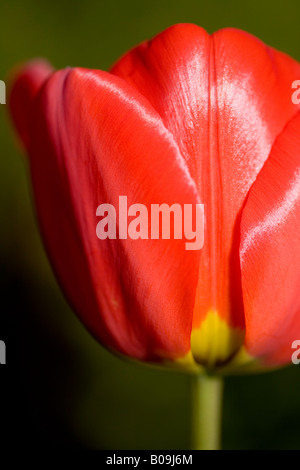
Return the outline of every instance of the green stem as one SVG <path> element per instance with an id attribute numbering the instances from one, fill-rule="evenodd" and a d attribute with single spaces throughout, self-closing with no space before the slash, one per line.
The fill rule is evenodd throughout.
<path id="1" fill-rule="evenodd" d="M 196 450 L 218 450 L 220 447 L 221 421 L 223 386 L 223 381 L 221 377 L 204 375 L 199 375 L 201 376 L 192 377 L 192 415 L 191 419 L 192 425 L 191 449 Z"/>

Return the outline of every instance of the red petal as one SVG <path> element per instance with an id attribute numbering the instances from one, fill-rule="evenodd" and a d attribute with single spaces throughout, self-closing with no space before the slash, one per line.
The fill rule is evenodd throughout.
<path id="1" fill-rule="evenodd" d="M 14 122 L 23 144 L 27 147 L 29 143 L 28 138 L 29 126 L 32 102 L 44 83 L 53 71 L 52 66 L 47 62 L 43 60 L 33 60 L 20 70 L 15 70 L 10 81 L 15 83 L 9 95 L 9 105 Z"/>
<path id="2" fill-rule="evenodd" d="M 165 128 L 160 117 L 143 97 L 122 80 L 105 72 L 74 69 L 54 73 L 34 103 L 34 119 L 30 124 L 31 131 L 29 148 L 34 189 L 40 223 L 51 259 L 65 292 L 85 324 L 103 344 L 113 349 L 137 358 L 146 359 L 181 356 L 189 350 L 193 308 L 197 280 L 199 252 L 185 250 L 185 240 L 99 240 L 96 235 L 96 226 L 100 219 L 96 217 L 96 208 L 103 203 L 111 203 L 117 208 L 119 195 L 128 196 L 128 206 L 134 203 L 144 204 L 149 208 L 152 203 L 185 204 L 199 202 L 196 189 L 172 135 Z"/>
<path id="3" fill-rule="evenodd" d="M 267 158 L 276 137 L 298 108 L 291 101 L 291 86 L 293 81 L 300 76 L 300 65 L 289 57 L 266 46 L 253 36 L 238 30 L 221 30 L 210 37 L 204 30 L 194 25 L 182 24 L 170 28 L 149 42 L 141 45 L 123 57 L 114 67 L 112 71 L 137 88 L 151 103 L 161 116 L 166 127 L 171 131 L 188 165 L 191 174 L 197 185 L 201 202 L 205 204 L 206 220 L 205 243 L 201 255 L 198 290 L 193 327 L 197 327 L 208 311 L 216 311 L 231 324 L 243 327 L 244 323 L 238 254 L 239 238 L 239 214 L 249 190 Z"/>
<path id="4" fill-rule="evenodd" d="M 246 348 L 251 355 L 262 358 L 264 363 L 271 365 L 277 365 L 291 362 L 291 343 L 299 337 L 300 325 L 300 297 L 299 293 L 300 279 L 300 121 L 300 113 L 291 121 L 276 141 L 269 158 L 252 188 L 243 213 L 241 227 L 241 263 L 246 322 Z"/>

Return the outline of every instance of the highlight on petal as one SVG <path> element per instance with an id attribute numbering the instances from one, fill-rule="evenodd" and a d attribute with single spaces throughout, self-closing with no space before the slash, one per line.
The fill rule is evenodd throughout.
<path id="1" fill-rule="evenodd" d="M 300 329 L 300 298 L 299 294 L 300 278 L 300 159 L 300 112 L 288 124 L 273 146 L 270 156 L 254 184 L 251 190 L 243 212 L 241 227 L 241 260 L 242 280 L 246 327 L 245 348 L 250 355 L 259 358 L 264 365 L 275 366 L 290 362 L 292 353 L 291 345 L 294 340 L 298 338 Z"/>
<path id="2" fill-rule="evenodd" d="M 186 356 L 190 349 L 190 336 L 199 262 L 199 251 L 185 250 L 185 240 L 130 240 L 99 240 L 96 235 L 96 209 L 100 204 L 109 203 L 118 208 L 119 195 L 127 195 L 129 205 L 140 203 L 149 208 L 150 204 L 195 204 L 200 202 L 195 185 L 173 137 L 165 127 L 161 118 L 145 98 L 121 79 L 105 72 L 78 69 L 61 70 L 51 76 L 35 100 L 31 103 L 29 149 L 33 185 L 39 221 L 49 255 L 63 289 L 83 322 L 101 343 L 113 350 L 143 360 L 175 359 Z M 17 115 L 19 111 L 13 108 L 12 112 Z"/>
<path id="3" fill-rule="evenodd" d="M 174 136 L 198 189 L 200 200 L 206 204 L 205 244 L 201 252 L 197 292 L 193 320 L 193 331 L 198 331 L 205 319 L 211 325 L 219 325 L 224 321 L 229 329 L 240 329 L 240 342 L 234 342 L 236 350 L 240 347 L 245 327 L 239 257 L 240 227 L 241 210 L 252 185 L 267 159 L 277 136 L 299 108 L 291 102 L 291 84 L 300 74 L 300 64 L 290 57 L 267 46 L 250 34 L 234 29 L 221 30 L 210 36 L 200 27 L 189 24 L 180 24 L 171 27 L 150 41 L 142 44 L 121 58 L 112 69 L 112 73 L 121 77 L 142 93 L 159 113 L 165 125 Z M 207 350 L 215 351 L 219 347 L 220 354 L 212 353 L 216 361 L 223 360 L 222 345 L 217 346 L 215 338 L 220 328 L 216 326 L 215 333 L 210 335 Z M 213 320 L 210 312 L 219 317 Z M 229 347 L 228 354 L 232 353 Z"/>

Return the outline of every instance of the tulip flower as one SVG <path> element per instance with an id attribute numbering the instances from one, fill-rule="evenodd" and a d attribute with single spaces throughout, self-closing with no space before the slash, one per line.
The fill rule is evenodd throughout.
<path id="1" fill-rule="evenodd" d="M 217 373 L 266 369 L 291 363 L 291 345 L 300 327 L 300 106 L 291 99 L 294 90 L 291 85 L 300 77 L 300 64 L 288 56 L 269 47 L 248 33 L 233 29 L 224 29 L 210 35 L 196 25 L 180 24 L 169 28 L 150 41 L 143 43 L 127 53 L 107 72 L 77 68 L 54 71 L 48 63 L 38 60 L 24 66 L 14 75 L 10 95 L 10 108 L 15 125 L 29 156 L 32 182 L 40 229 L 53 267 L 62 288 L 81 320 L 102 345 L 115 353 L 148 363 L 179 367 L 188 371 Z M 96 236 L 97 207 L 103 203 L 118 207 L 119 196 L 127 196 L 128 205 L 139 203 L 150 209 L 150 204 L 204 204 L 204 244 L 200 250 L 186 250 L 184 239 L 132 239 L 128 238 L 100 239 Z"/>

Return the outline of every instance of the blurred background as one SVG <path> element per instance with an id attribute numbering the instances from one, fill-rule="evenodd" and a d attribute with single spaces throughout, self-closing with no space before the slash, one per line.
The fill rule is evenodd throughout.
<path id="1" fill-rule="evenodd" d="M 54 448 L 153 449 L 188 449 L 190 420 L 190 378 L 178 373 L 157 371 L 121 361 L 104 351 L 86 331 L 65 302 L 51 271 L 42 246 L 35 221 L 25 159 L 17 145 L 6 111 L 6 105 L 0 105 L 0 231 L 1 283 L 0 340 L 5 341 L 7 349 L 7 365 L 0 368 L 0 408 L 1 444 Z M 8 72 L 15 64 L 37 56 L 46 57 L 58 68 L 72 66 L 107 69 L 128 49 L 177 22 L 193 22 L 212 32 L 223 27 L 237 27 L 256 35 L 264 41 L 300 60 L 300 0 L 270 1 L 256 0 L 230 1 L 174 0 L 170 1 L 116 0 L 105 1 L 87 0 L 54 0 L 50 2 L 34 0 L 0 0 L 0 79 L 5 80 Z M 263 375 L 227 378 L 225 388 L 223 430 L 223 449 L 300 449 L 300 365 Z M 300 333 L 295 331 L 295 339 L 299 339 Z"/>

